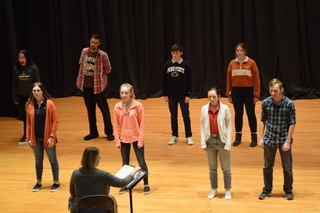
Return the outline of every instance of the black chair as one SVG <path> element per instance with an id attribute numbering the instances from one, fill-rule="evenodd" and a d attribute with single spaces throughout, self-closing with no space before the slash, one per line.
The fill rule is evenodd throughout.
<path id="1" fill-rule="evenodd" d="M 118 213 L 116 200 L 115 199 L 112 195 L 89 195 L 83 197 L 78 200 L 77 204 L 78 212 L 81 213 Z"/>

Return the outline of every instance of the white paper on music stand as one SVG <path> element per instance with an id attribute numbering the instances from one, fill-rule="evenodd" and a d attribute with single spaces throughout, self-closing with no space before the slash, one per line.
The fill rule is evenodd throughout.
<path id="1" fill-rule="evenodd" d="M 130 165 L 125 165 L 114 175 L 122 179 L 126 177 L 128 175 L 133 171 L 135 167 Z M 146 174 L 146 172 L 142 170 L 139 170 L 134 176 L 134 180 L 131 181 L 127 186 L 127 188 L 130 188 L 135 186 Z"/>
<path id="2" fill-rule="evenodd" d="M 127 176 L 133 171 L 135 167 L 130 165 L 124 165 L 115 175 L 115 176 L 120 178 L 123 179 Z"/>

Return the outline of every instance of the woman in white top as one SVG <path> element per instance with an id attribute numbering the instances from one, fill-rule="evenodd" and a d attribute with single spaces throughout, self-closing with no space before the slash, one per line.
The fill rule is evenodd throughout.
<path id="1" fill-rule="evenodd" d="M 218 160 L 217 159 L 219 154 L 220 163 L 223 173 L 224 179 L 225 199 L 231 199 L 232 196 L 230 191 L 231 187 L 231 180 L 230 159 L 231 139 L 232 127 L 231 118 L 231 114 L 229 109 L 227 105 L 222 104 L 220 101 L 220 96 L 219 91 L 215 88 L 213 88 L 208 91 L 208 95 L 209 103 L 202 107 L 200 124 L 201 130 L 201 148 L 207 153 L 210 175 L 210 180 L 212 192 L 208 196 L 209 200 L 213 198 L 217 195 L 218 182 L 217 173 Z"/>

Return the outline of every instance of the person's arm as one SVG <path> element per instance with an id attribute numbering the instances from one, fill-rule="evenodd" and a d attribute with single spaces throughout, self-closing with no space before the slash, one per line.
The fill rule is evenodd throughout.
<path id="1" fill-rule="evenodd" d="M 257 66 L 254 60 L 252 66 L 253 83 L 254 89 L 254 93 L 253 102 L 254 104 L 258 102 L 260 95 L 260 82 L 259 71 Z"/>
<path id="2" fill-rule="evenodd" d="M 203 111 L 204 105 L 201 109 L 200 120 L 200 139 L 201 147 L 205 152 L 207 149 L 207 147 L 205 141 L 205 119 Z"/>
<path id="3" fill-rule="evenodd" d="M 69 191 L 72 198 L 76 197 L 75 196 L 75 189 L 74 184 L 75 172 L 76 172 L 75 170 L 72 174 L 71 179 L 70 177 Z"/>
<path id="4" fill-rule="evenodd" d="M 230 62 L 227 70 L 226 85 L 226 96 L 228 97 L 228 101 L 231 103 L 232 103 L 231 90 L 232 85 L 231 70 L 231 62 Z"/>
<path id="5" fill-rule="evenodd" d="M 136 166 L 132 172 L 131 171 L 131 175 L 133 175 L 133 176 L 142 169 L 140 168 L 142 167 Z"/>
<path id="6" fill-rule="evenodd" d="M 287 137 L 286 141 L 282 147 L 283 152 L 284 151 L 288 151 L 290 149 L 291 145 L 292 138 L 295 126 L 295 124 L 291 124 L 293 125 L 290 125 L 288 133 L 288 137 Z"/>
<path id="7" fill-rule="evenodd" d="M 107 74 L 111 73 L 112 67 L 111 69 L 111 64 L 107 53 L 106 52 L 103 60 L 103 71 L 106 75 Z"/>
<path id="8" fill-rule="evenodd" d="M 186 94 L 184 102 L 187 103 L 191 102 L 190 101 L 190 99 L 193 87 L 193 75 L 191 67 L 189 63 L 187 63 L 186 76 L 186 81 L 187 85 L 186 90 Z"/>
<path id="9" fill-rule="evenodd" d="M 16 79 L 17 73 L 17 69 L 18 68 L 14 67 L 13 72 L 12 81 L 13 79 L 12 84 L 12 96 L 14 104 L 18 105 L 19 103 L 19 101 L 17 93 L 17 84 Z"/>
<path id="10" fill-rule="evenodd" d="M 226 152 L 231 150 L 231 143 L 232 127 L 232 119 L 231 114 L 229 108 L 227 108 L 225 112 L 226 113 L 225 120 L 226 128 L 227 140 L 224 148 Z"/>
<path id="11" fill-rule="evenodd" d="M 104 180 L 106 184 L 115 187 L 123 187 L 130 183 L 133 179 L 134 181 L 134 176 L 137 172 L 141 170 L 142 169 L 138 166 L 136 166 L 131 173 L 122 179 L 123 178 L 119 178 L 107 172 L 99 170 L 104 173 L 103 176 Z"/>
<path id="12" fill-rule="evenodd" d="M 138 113 L 139 132 L 138 148 L 140 148 L 144 146 L 144 135 L 145 131 L 144 116 L 144 108 L 142 104 L 141 105 L 137 107 Z"/>
<path id="13" fill-rule="evenodd" d="M 38 67 L 34 64 L 33 68 L 34 82 L 40 82 L 40 77 L 38 69 Z"/>
<path id="14" fill-rule="evenodd" d="M 295 128 L 296 120 L 296 112 L 295 107 L 293 102 L 291 100 L 288 116 L 288 123 L 290 124 L 288 132 L 288 136 L 285 143 L 284 144 L 282 148 L 283 151 L 288 151 L 290 149 L 292 140 L 293 134 Z"/>
<path id="15" fill-rule="evenodd" d="M 166 63 L 163 67 L 162 80 L 162 94 L 164 97 L 165 102 L 169 102 L 167 91 L 167 78 Z"/>
<path id="16" fill-rule="evenodd" d="M 59 123 L 58 119 L 57 110 L 55 105 L 52 100 L 48 99 L 47 101 L 48 113 L 50 113 L 50 116 L 48 116 L 48 119 L 52 119 L 49 121 L 51 124 L 51 128 L 48 140 L 47 141 L 48 147 L 51 147 L 55 145 L 56 143 L 56 133 L 58 129 L 58 125 Z"/>
<path id="17" fill-rule="evenodd" d="M 116 147 L 120 149 L 121 148 L 120 137 L 120 132 L 119 128 L 120 128 L 119 120 L 118 116 L 119 116 L 117 112 L 118 108 L 117 110 L 118 105 L 117 103 L 114 107 L 114 125 L 113 123 L 114 129 L 114 133 L 116 145 Z"/>
<path id="18" fill-rule="evenodd" d="M 260 138 L 259 143 L 260 147 L 264 149 L 264 142 L 263 138 L 265 130 L 266 121 L 260 121 Z"/>

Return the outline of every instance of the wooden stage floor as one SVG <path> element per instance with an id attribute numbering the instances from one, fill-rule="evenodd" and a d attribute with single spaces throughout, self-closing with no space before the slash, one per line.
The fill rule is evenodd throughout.
<path id="1" fill-rule="evenodd" d="M 294 164 L 294 192 L 295 198 L 292 202 L 286 200 L 282 191 L 283 179 L 282 170 L 278 153 L 274 170 L 274 186 L 273 195 L 264 201 L 257 200 L 263 186 L 262 172 L 263 164 L 263 153 L 261 147 L 249 148 L 250 133 L 246 117 L 244 117 L 243 142 L 239 147 L 232 147 L 231 154 L 232 184 L 232 193 L 233 197 L 230 201 L 224 199 L 222 172 L 219 167 L 219 181 L 218 196 L 211 200 L 207 199 L 210 189 L 208 169 L 206 154 L 200 147 L 200 114 L 201 106 L 207 103 L 207 99 L 191 99 L 190 108 L 194 145 L 189 147 L 185 141 L 183 124 L 179 109 L 179 125 L 180 141 L 172 146 L 166 145 L 171 136 L 169 112 L 167 105 L 162 98 L 141 100 L 145 108 L 146 131 L 145 140 L 145 154 L 150 174 L 149 178 L 151 190 L 149 195 L 143 195 L 143 184 L 139 183 L 133 191 L 133 211 L 139 213 L 167 212 L 172 213 L 243 212 L 320 212 L 320 138 L 319 133 L 320 119 L 320 100 L 296 100 L 297 120 L 294 136 L 293 152 Z M 85 106 L 81 97 L 55 98 L 60 122 L 58 133 L 59 142 L 57 149 L 60 168 L 60 179 L 62 187 L 56 192 L 50 194 L 49 189 L 52 184 L 52 176 L 50 166 L 46 156 L 44 161 L 43 188 L 34 194 L 31 190 L 35 182 L 34 156 L 31 149 L 27 146 L 17 146 L 22 130 L 22 122 L 15 118 L 0 117 L 0 212 L 9 213 L 57 213 L 68 212 L 67 205 L 69 194 L 69 182 L 72 171 L 80 167 L 80 161 L 84 147 L 95 146 L 100 149 L 102 158 L 99 168 L 114 174 L 121 168 L 121 158 L 119 150 L 115 147 L 114 142 L 107 141 L 103 133 L 103 127 L 101 113 L 97 107 L 98 125 L 101 137 L 84 143 L 83 138 L 88 132 L 88 124 Z M 118 195 L 118 188 L 111 188 L 111 194 L 115 196 L 119 206 L 119 213 L 130 212 L 129 194 Z M 108 99 L 111 112 L 119 99 Z M 259 121 L 261 101 L 256 106 L 257 118 Z M 222 97 L 221 102 L 229 105 L 232 115 L 234 115 L 232 106 Z M 132 155 L 132 164 L 137 165 L 136 156 Z"/>

